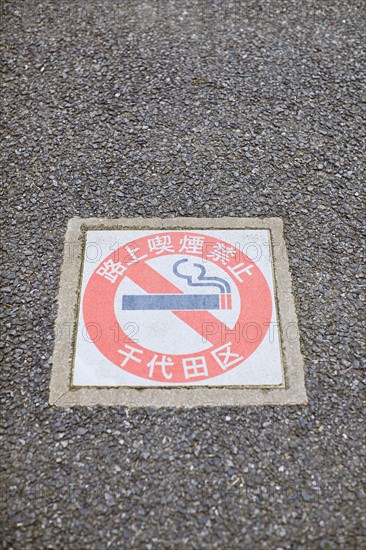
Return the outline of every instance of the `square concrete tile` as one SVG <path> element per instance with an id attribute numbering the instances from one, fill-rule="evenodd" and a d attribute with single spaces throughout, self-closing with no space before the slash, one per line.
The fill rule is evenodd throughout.
<path id="1" fill-rule="evenodd" d="M 175 406 L 304 403 L 306 399 L 298 332 L 281 219 L 243 219 L 233 218 L 211 219 L 176 218 L 172 219 L 83 219 L 70 219 L 65 242 L 65 254 L 61 277 L 50 402 L 61 406 L 101 404 L 137 406 Z"/>

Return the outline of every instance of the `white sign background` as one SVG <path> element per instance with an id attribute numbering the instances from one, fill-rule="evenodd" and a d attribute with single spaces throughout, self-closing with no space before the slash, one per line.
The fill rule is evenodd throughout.
<path id="1" fill-rule="evenodd" d="M 283 384 L 284 380 L 280 348 L 277 315 L 274 297 L 273 274 L 270 235 L 268 230 L 190 230 L 197 234 L 208 235 L 226 242 L 231 245 L 238 248 L 259 267 L 266 279 L 272 295 L 272 315 L 271 324 L 262 342 L 252 355 L 241 364 L 229 371 L 210 379 L 187 383 L 186 386 L 274 386 Z M 169 311 L 121 311 L 122 294 L 146 293 L 142 289 L 125 276 L 116 292 L 115 307 L 116 317 L 131 339 L 135 339 L 141 345 L 162 353 L 171 354 L 190 353 L 209 348 L 210 342 L 203 342 L 200 335 Z M 111 363 L 97 348 L 88 336 L 80 308 L 78 319 L 78 325 L 73 373 L 73 386 L 113 387 L 126 386 L 132 387 L 163 386 L 171 387 L 176 384 L 159 382 L 136 376 Z M 104 230 L 106 231 L 87 231 L 81 290 L 81 304 L 83 300 L 85 288 L 92 274 L 102 260 L 120 247 L 143 237 L 165 232 L 156 230 L 142 231 Z M 151 266 L 186 293 L 188 289 L 184 280 L 176 278 L 172 272 L 173 256 L 158 256 L 148 262 Z M 233 309 L 212 312 L 218 319 L 219 323 L 224 322 L 230 328 L 234 327 L 240 305 L 239 293 L 233 277 L 230 282 L 232 289 Z M 203 264 L 207 270 L 207 275 L 228 278 L 218 265 L 204 260 Z M 196 287 L 194 293 L 207 293 L 207 289 Z M 175 260 L 189 255 L 173 255 Z"/>

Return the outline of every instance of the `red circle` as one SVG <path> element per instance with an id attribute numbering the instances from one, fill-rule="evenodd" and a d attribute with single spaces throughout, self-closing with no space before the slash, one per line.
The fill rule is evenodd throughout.
<path id="1" fill-rule="evenodd" d="M 271 322 L 272 312 L 272 301 L 269 286 L 260 268 L 238 249 L 229 244 L 210 235 L 199 233 L 175 231 L 166 232 L 151 234 L 124 245 L 104 259 L 94 271 L 88 282 L 84 293 L 82 306 L 85 325 L 86 329 L 96 323 L 100 326 L 99 337 L 94 343 L 101 353 L 112 363 L 136 376 L 160 382 L 175 384 L 187 384 L 212 378 L 239 366 L 255 351 L 263 340 Z M 208 330 L 211 321 L 213 331 L 207 339 L 212 342 L 212 347 L 196 353 L 183 355 L 159 354 L 140 345 L 129 339 L 118 322 L 114 310 L 115 295 L 120 284 L 124 277 L 138 278 L 143 264 L 145 269 L 151 270 L 147 262 L 157 256 L 156 252 L 149 250 L 148 241 L 158 236 L 170 238 L 171 247 L 175 252 L 163 251 L 159 256 L 182 253 L 178 251 L 184 236 L 201 237 L 203 244 L 203 251 L 183 254 L 211 261 L 219 265 L 235 283 L 239 291 L 241 302 L 240 312 L 234 331 L 229 329 L 215 317 L 207 312 L 172 312 L 199 331 L 198 327 Z M 235 249 L 235 257 L 227 257 L 224 263 L 210 259 L 209 255 L 214 245 L 229 246 Z M 112 277 L 106 277 L 104 265 L 108 262 L 118 266 Z M 175 365 L 166 368 L 165 375 L 158 363 L 168 356 Z M 173 284 L 165 279 L 164 292 L 173 292 L 178 291 Z M 155 360 L 156 366 L 152 369 L 153 375 L 149 376 L 151 370 L 147 364 Z M 192 363 L 196 365 L 203 364 L 196 370 L 188 368 Z M 142 260 L 133 262 L 133 254 Z M 228 351 L 232 358 L 228 357 L 225 365 L 225 355 Z M 257 331 L 257 336 L 252 336 L 253 326 Z M 154 284 L 154 276 L 146 284 Z M 133 347 L 132 356 L 128 359 L 126 354 L 130 353 Z M 238 272 L 249 266 L 248 272 Z M 193 372 L 197 372 L 196 376 L 190 376 Z M 116 338 L 116 326 L 119 331 Z M 236 266 L 236 274 L 232 271 Z"/>

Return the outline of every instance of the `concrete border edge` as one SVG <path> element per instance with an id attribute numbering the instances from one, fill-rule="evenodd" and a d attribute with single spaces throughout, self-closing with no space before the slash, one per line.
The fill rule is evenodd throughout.
<path id="1" fill-rule="evenodd" d="M 68 223 L 65 237 L 64 252 L 59 285 L 57 313 L 55 328 L 55 343 L 52 358 L 52 367 L 49 402 L 51 405 L 67 408 L 74 406 L 91 406 L 98 405 L 134 407 L 171 407 L 178 408 L 216 406 L 286 405 L 307 405 L 307 400 L 298 326 L 292 287 L 292 281 L 283 232 L 283 220 L 277 217 L 245 218 L 224 217 L 220 218 L 202 218 L 178 217 L 176 218 L 121 218 L 117 219 L 95 218 L 71 218 Z M 281 245 L 272 249 L 274 266 L 275 286 L 280 319 L 283 325 L 291 325 L 297 329 L 297 338 L 290 342 L 282 338 L 281 343 L 287 368 L 286 387 L 269 389 L 197 387 L 193 388 L 148 388 L 144 389 L 128 388 L 82 388 L 72 389 L 70 385 L 73 350 L 73 341 L 66 328 L 75 325 L 79 282 L 83 248 L 81 237 L 84 230 L 116 228 L 123 229 L 171 229 L 178 228 L 211 229 L 270 229 L 272 238 Z"/>

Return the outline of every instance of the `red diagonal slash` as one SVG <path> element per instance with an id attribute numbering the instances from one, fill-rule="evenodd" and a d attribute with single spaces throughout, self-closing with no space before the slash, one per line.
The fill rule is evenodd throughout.
<path id="1" fill-rule="evenodd" d="M 225 324 L 207 311 L 171 311 L 174 314 L 188 325 L 204 338 L 216 346 L 222 345 L 223 341 L 222 336 L 231 332 L 231 329 Z M 129 278 L 146 292 L 153 294 L 183 294 L 184 292 L 177 287 L 145 262 L 138 262 L 128 273 Z"/>

